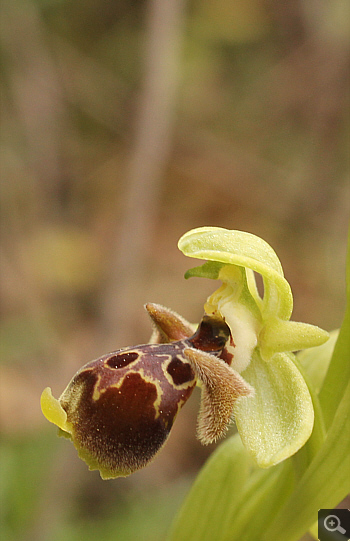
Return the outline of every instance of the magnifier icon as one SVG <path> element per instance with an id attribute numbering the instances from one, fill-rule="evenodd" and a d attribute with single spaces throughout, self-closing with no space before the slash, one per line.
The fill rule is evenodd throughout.
<path id="1" fill-rule="evenodd" d="M 342 527 L 341 528 L 340 518 L 335 515 L 328 515 L 324 520 L 324 526 L 327 530 L 331 532 L 338 531 L 342 534 L 346 534 L 346 530 Z"/>

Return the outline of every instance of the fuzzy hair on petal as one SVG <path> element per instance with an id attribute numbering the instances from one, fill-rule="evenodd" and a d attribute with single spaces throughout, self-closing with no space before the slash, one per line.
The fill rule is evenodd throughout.
<path id="1" fill-rule="evenodd" d="M 204 444 L 209 444 L 224 436 L 233 417 L 233 408 L 236 401 L 240 397 L 252 395 L 254 390 L 240 375 L 223 361 L 215 356 L 211 354 L 192 348 L 187 348 L 184 352 L 201 384 L 202 391 L 200 411 L 198 416 L 197 433 L 198 439 Z"/>

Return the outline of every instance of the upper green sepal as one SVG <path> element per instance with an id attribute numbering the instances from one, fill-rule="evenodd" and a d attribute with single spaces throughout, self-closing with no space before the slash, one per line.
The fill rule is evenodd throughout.
<path id="1" fill-rule="evenodd" d="M 276 254 L 269 244 L 253 234 L 245 232 L 214 227 L 202 227 L 188 232 L 179 239 L 178 247 L 186 256 L 248 268 L 262 275 L 264 282 L 265 291 L 262 308 L 264 312 L 274 313 L 283 319 L 289 319 L 293 306 L 293 299 L 289 284 L 284 278 L 281 264 Z"/>

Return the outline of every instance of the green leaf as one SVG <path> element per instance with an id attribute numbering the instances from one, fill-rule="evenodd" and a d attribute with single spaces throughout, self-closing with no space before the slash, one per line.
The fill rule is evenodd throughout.
<path id="1" fill-rule="evenodd" d="M 200 473 L 180 511 L 167 541 L 211 541 L 256 540 L 256 533 L 267 528 L 271 521 L 288 498 L 293 488 L 293 469 L 290 462 L 285 462 L 269 470 L 263 470 L 255 467 L 245 451 L 237 434 L 221 445 L 208 461 Z"/>
<path id="2" fill-rule="evenodd" d="M 211 541 L 219 539 L 218 534 L 223 530 L 227 517 L 228 509 L 232 512 L 241 500 L 243 487 L 247 479 L 252 466 L 252 462 L 243 447 L 238 434 L 227 440 L 215 451 L 201 471 L 184 503 L 169 535 L 168 541 Z"/>
<path id="3" fill-rule="evenodd" d="M 297 353 L 297 358 L 301 365 L 304 369 L 316 393 L 319 393 L 329 366 L 336 342 L 339 334 L 339 329 L 329 332 L 329 338 L 327 342 L 319 346 L 303 350 Z"/>
<path id="4" fill-rule="evenodd" d="M 349 458 L 350 438 L 350 418 L 349 414 L 350 392 L 350 382 L 348 382 L 344 394 L 326 438 L 325 443 L 303 475 L 286 504 L 269 528 L 261 537 L 262 541 L 271 541 L 271 539 L 282 539 L 286 541 L 296 541 L 314 522 L 317 515 L 317 510 L 321 508 L 333 508 L 350 492 L 350 462 Z"/>
<path id="5" fill-rule="evenodd" d="M 350 377 L 350 284 L 350 233 L 347 258 L 347 303 L 344 320 L 340 330 L 338 339 L 335 345 L 331 362 L 319 394 L 320 401 L 322 408 L 326 427 L 330 426 L 340 400 L 344 393 Z"/>
<path id="6" fill-rule="evenodd" d="M 269 526 L 271 522 L 292 492 L 293 488 L 294 476 L 290 461 L 286 461 L 270 470 L 253 470 L 243 489 L 242 499 L 239 503 L 239 506 L 232 510 L 229 503 L 227 513 L 228 517 L 221 533 L 219 529 L 219 535 L 215 537 L 215 541 L 256 541 L 258 533 L 262 532 Z"/>
<path id="7" fill-rule="evenodd" d="M 269 467 L 276 464 L 295 453 L 308 439 L 312 431 L 314 418 L 312 402 L 306 383 L 294 363 L 292 354 L 280 353 L 274 355 L 267 363 L 262 359 L 256 349 L 248 369 L 242 372 L 242 376 L 255 390 L 255 396 L 239 398 L 234 408 L 235 421 L 244 445 L 260 467 Z"/>

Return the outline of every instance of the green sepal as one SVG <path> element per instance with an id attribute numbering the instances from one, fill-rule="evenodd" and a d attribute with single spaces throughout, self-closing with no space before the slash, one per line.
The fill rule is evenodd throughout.
<path id="1" fill-rule="evenodd" d="M 292 312 L 293 299 L 290 287 L 284 276 L 281 264 L 276 254 L 267 242 L 252 234 L 246 232 L 234 230 L 228 230 L 216 227 L 202 227 L 188 232 L 179 239 L 178 247 L 186 256 L 248 268 L 262 275 L 264 283 L 264 297 L 262 305 L 262 313 L 273 313 L 282 319 L 289 319 Z"/>

